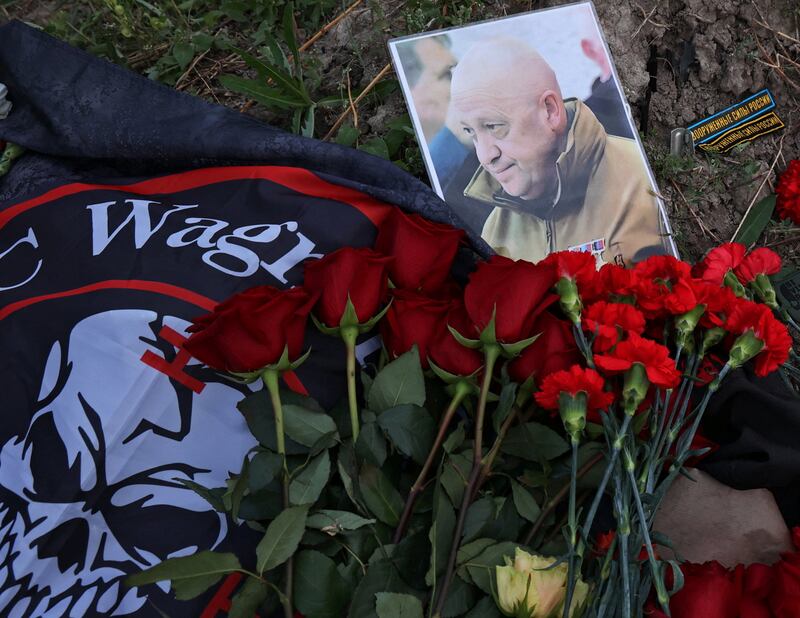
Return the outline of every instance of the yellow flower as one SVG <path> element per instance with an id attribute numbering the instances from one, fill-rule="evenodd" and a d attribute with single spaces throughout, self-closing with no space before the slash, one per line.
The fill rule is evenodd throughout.
<path id="1" fill-rule="evenodd" d="M 548 618 L 562 615 L 565 600 L 568 564 L 562 563 L 550 568 L 557 560 L 556 558 L 529 554 L 517 546 L 513 563 L 509 558 L 505 559 L 507 565 L 496 567 L 497 596 L 496 601 L 502 613 L 510 618 Z M 588 585 L 579 578 L 575 586 L 569 617 L 575 616 L 577 608 L 582 606 L 588 593 Z"/>

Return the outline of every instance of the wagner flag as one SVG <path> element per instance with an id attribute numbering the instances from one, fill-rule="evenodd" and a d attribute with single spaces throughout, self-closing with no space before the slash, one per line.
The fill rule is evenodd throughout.
<path id="1" fill-rule="evenodd" d="M 183 483 L 223 488 L 230 472 L 238 471 L 253 439 L 235 405 L 246 390 L 204 368 L 181 348 L 189 321 L 235 292 L 257 285 L 292 286 L 302 281 L 302 263 L 343 246 L 372 246 L 376 224 L 393 204 L 457 226 L 459 222 L 429 189 L 388 162 L 354 150 L 289 135 L 231 111 L 170 90 L 68 46 L 17 22 L 0 27 L 0 82 L 5 83 L 14 109 L 0 124 L 0 139 L 24 146 L 26 152 L 0 181 L 0 395 L 4 415 L 0 430 L 0 616 L 161 616 L 213 616 L 224 611 L 238 581 L 233 576 L 192 603 L 172 601 L 168 584 L 127 590 L 123 577 L 170 558 L 204 550 L 237 551 L 246 562 L 260 536 L 226 517 Z M 316 351 L 288 386 L 308 390 L 327 407 L 338 401 L 342 353 L 336 340 L 310 332 L 307 340 Z M 275 507 L 262 498 L 242 502 L 242 516 Z"/>

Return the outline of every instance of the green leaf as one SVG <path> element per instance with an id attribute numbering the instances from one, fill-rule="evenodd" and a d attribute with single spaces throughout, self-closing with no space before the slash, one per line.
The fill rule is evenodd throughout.
<path id="1" fill-rule="evenodd" d="M 499 433 L 502 424 L 508 416 L 515 402 L 518 385 L 512 382 L 505 385 L 502 389 L 499 402 L 492 417 L 493 426 L 495 433 Z"/>
<path id="2" fill-rule="evenodd" d="M 451 502 L 454 507 L 460 507 L 463 497 L 463 493 L 467 485 L 472 466 L 472 460 L 465 454 L 459 453 L 449 457 L 445 460 L 442 472 L 440 477 L 440 481 Z"/>
<path id="3" fill-rule="evenodd" d="M 284 423 L 286 434 L 295 441 L 311 448 L 323 435 L 336 431 L 336 426 L 334 421 L 329 415 L 304 408 L 296 405 L 289 404 L 282 406 L 284 415 Z"/>
<path id="4" fill-rule="evenodd" d="M 315 118 L 316 106 L 313 104 L 307 108 L 303 114 L 299 134 L 306 137 L 313 138 L 314 136 Z"/>
<path id="5" fill-rule="evenodd" d="M 433 445 L 437 429 L 436 424 L 427 410 L 416 405 L 410 404 L 404 404 L 385 411 L 378 417 L 378 423 L 387 433 L 391 441 L 399 451 L 410 457 L 420 465 L 424 463 Z"/>
<path id="6" fill-rule="evenodd" d="M 237 407 L 243 414 L 251 432 L 260 443 L 273 452 L 278 452 L 274 414 L 271 403 L 264 388 L 246 397 L 238 403 Z M 309 449 L 287 437 L 285 441 L 286 455 L 306 454 Z"/>
<path id="7" fill-rule="evenodd" d="M 538 423 L 530 422 L 523 425 L 518 425 L 510 429 L 500 448 L 503 452 L 532 461 L 551 460 L 563 454 L 569 449 L 567 442 L 556 431 Z"/>
<path id="8" fill-rule="evenodd" d="M 445 440 L 442 447 L 445 452 L 451 454 L 462 444 L 466 436 L 464 425 L 465 425 L 463 421 L 458 424 L 456 429 L 450 433 L 450 434 Z"/>
<path id="9" fill-rule="evenodd" d="M 379 618 L 423 618 L 423 610 L 421 602 L 415 597 L 407 594 L 386 592 L 380 592 L 376 594 L 376 610 Z"/>
<path id="10" fill-rule="evenodd" d="M 363 151 L 368 153 L 389 160 L 389 149 L 385 140 L 379 137 L 373 137 L 359 146 L 359 150 Z"/>
<path id="11" fill-rule="evenodd" d="M 455 511 L 439 482 L 434 493 L 433 521 L 429 531 L 429 537 L 431 544 L 430 566 L 426 574 L 425 581 L 429 586 L 433 586 L 438 577 L 444 573 L 452 544 L 456 523 Z"/>
<path id="12" fill-rule="evenodd" d="M 233 553 L 219 553 L 208 551 L 203 551 L 189 556 L 168 559 L 144 571 L 128 576 L 125 580 L 126 585 L 130 587 L 140 586 L 166 580 L 170 580 L 177 598 L 184 600 L 193 598 L 200 594 L 220 580 L 222 576 L 241 569 L 238 558 Z"/>
<path id="13" fill-rule="evenodd" d="M 359 488 L 368 509 L 381 521 L 391 526 L 396 526 L 398 522 L 404 506 L 403 500 L 399 493 L 393 486 L 382 470 L 366 462 L 362 467 L 359 477 Z"/>
<path id="14" fill-rule="evenodd" d="M 465 542 L 469 541 L 475 538 L 485 530 L 496 518 L 499 512 L 499 508 L 495 498 L 488 497 L 484 497 L 471 504 L 467 512 L 463 533 L 463 538 Z"/>
<path id="15" fill-rule="evenodd" d="M 236 481 L 233 488 L 231 498 L 231 514 L 234 519 L 238 519 L 240 506 L 244 493 L 248 486 L 249 470 L 249 460 L 247 456 L 245 456 L 243 462 L 241 472 Z"/>
<path id="16" fill-rule="evenodd" d="M 308 518 L 306 523 L 307 527 L 317 529 L 332 535 L 338 534 L 343 531 L 350 531 L 355 530 L 369 524 L 374 524 L 376 520 L 364 518 L 356 514 L 346 511 L 324 509 L 311 514 Z"/>
<path id="17" fill-rule="evenodd" d="M 487 594 L 491 594 L 491 579 L 494 575 L 494 567 L 503 565 L 505 556 L 513 557 L 518 544 L 514 542 L 504 542 L 489 546 L 476 556 L 467 561 L 464 565 L 471 579 L 481 590 Z"/>
<path id="18" fill-rule="evenodd" d="M 385 366 L 376 376 L 369 394 L 368 405 L 371 410 L 378 412 L 403 404 L 411 404 L 422 406 L 425 402 L 425 390 L 424 377 L 420 363 L 417 347 L 413 346 L 411 350 Z"/>
<path id="19" fill-rule="evenodd" d="M 533 497 L 530 492 L 517 482 L 512 480 L 511 482 L 513 501 L 518 513 L 524 518 L 531 522 L 536 522 L 541 512 L 540 508 Z"/>
<path id="20" fill-rule="evenodd" d="M 459 577 L 454 577 L 448 592 L 442 611 L 442 618 L 454 618 L 462 615 L 475 605 L 477 598 L 477 594 L 476 589 L 465 582 Z"/>
<path id="21" fill-rule="evenodd" d="M 319 497 L 328 481 L 330 474 L 330 459 L 327 451 L 323 451 L 322 453 L 310 461 L 290 482 L 289 493 L 290 502 L 292 505 L 313 504 Z"/>
<path id="22" fill-rule="evenodd" d="M 345 124 L 340 128 L 333 140 L 338 144 L 349 147 L 354 146 L 359 135 L 359 131 L 351 125 Z"/>
<path id="23" fill-rule="evenodd" d="M 286 4 L 283 12 L 282 25 L 284 40 L 288 46 L 293 58 L 295 73 L 298 78 L 301 77 L 301 66 L 298 48 L 295 31 L 294 7 L 292 2 Z"/>
<path id="24" fill-rule="evenodd" d="M 362 459 L 379 467 L 385 462 L 387 454 L 386 442 L 382 432 L 374 422 L 367 422 L 362 425 L 355 447 L 356 454 Z"/>
<path id="25" fill-rule="evenodd" d="M 465 617 L 466 618 L 502 618 L 502 615 L 492 597 L 483 597 Z"/>
<path id="26" fill-rule="evenodd" d="M 282 457 L 276 453 L 269 451 L 259 451 L 250 462 L 248 483 L 251 492 L 257 492 L 265 488 L 279 477 L 282 470 Z"/>
<path id="27" fill-rule="evenodd" d="M 739 230 L 732 241 L 741 243 L 747 247 L 756 243 L 771 219 L 776 203 L 776 194 L 771 194 L 761 200 L 753 206 L 743 221 Z"/>
<path id="28" fill-rule="evenodd" d="M 363 511 L 364 508 L 359 501 L 354 482 L 354 479 L 358 473 L 354 450 L 350 442 L 345 442 L 339 450 L 337 461 L 337 468 L 344 487 L 347 494 L 351 501 L 358 509 Z"/>
<path id="29" fill-rule="evenodd" d="M 226 488 L 216 488 L 210 489 L 190 480 L 178 478 L 174 478 L 174 480 L 195 492 L 209 503 L 213 507 L 215 511 L 225 513 L 226 509 L 222 498 L 223 494 L 227 491 Z"/>
<path id="30" fill-rule="evenodd" d="M 260 60 L 243 50 L 237 48 L 233 48 L 236 54 L 240 56 L 246 63 L 249 66 L 257 71 L 259 75 L 265 77 L 274 82 L 277 88 L 294 99 L 303 103 L 302 107 L 314 104 L 308 95 L 302 82 L 294 78 L 286 72 L 278 67 Z"/>
<path id="31" fill-rule="evenodd" d="M 227 615 L 230 618 L 253 618 L 260 606 L 267 598 L 269 590 L 266 583 L 253 577 L 247 577 L 245 582 L 231 600 L 231 605 Z"/>
<path id="32" fill-rule="evenodd" d="M 191 44 L 183 42 L 178 42 L 173 47 L 172 54 L 181 69 L 185 69 L 190 64 L 194 57 L 195 51 Z"/>
<path id="33" fill-rule="evenodd" d="M 269 525 L 264 536 L 256 548 L 257 562 L 257 571 L 259 575 L 284 563 L 296 551 L 305 528 L 308 506 L 301 506 L 287 508 L 279 514 Z"/>
<path id="34" fill-rule="evenodd" d="M 220 76 L 219 80 L 222 86 L 226 89 L 246 96 L 267 107 L 276 107 L 282 109 L 303 108 L 308 104 L 301 98 L 296 98 L 277 89 L 266 85 L 257 80 L 245 78 L 230 74 Z"/>
<path id="35" fill-rule="evenodd" d="M 332 559 L 317 551 L 311 550 L 304 550 L 298 554 L 295 563 L 296 590 L 295 599 L 296 608 L 307 618 L 340 618 L 349 599 L 349 588 L 346 582 L 337 569 L 336 563 Z"/>
<path id="36" fill-rule="evenodd" d="M 274 519 L 282 510 L 282 491 L 277 487 L 271 487 L 257 492 L 246 495 L 242 500 L 239 511 L 239 518 L 246 521 L 258 521 Z"/>
<path id="37" fill-rule="evenodd" d="M 354 591 L 347 618 L 378 618 L 376 611 L 376 601 L 375 594 L 383 592 L 399 592 L 408 593 L 412 592 L 409 586 L 403 582 L 396 568 L 387 560 L 372 563 Z"/>

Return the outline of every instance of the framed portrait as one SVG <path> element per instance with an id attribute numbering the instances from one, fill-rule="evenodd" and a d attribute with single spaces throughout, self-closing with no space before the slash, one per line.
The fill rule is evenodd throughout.
<path id="1" fill-rule="evenodd" d="M 433 188 L 497 253 L 516 259 L 538 261 L 552 251 L 577 250 L 592 252 L 599 263 L 631 264 L 654 254 L 677 254 L 666 214 L 592 2 L 582 2 L 464 26 L 395 39 L 389 45 Z"/>

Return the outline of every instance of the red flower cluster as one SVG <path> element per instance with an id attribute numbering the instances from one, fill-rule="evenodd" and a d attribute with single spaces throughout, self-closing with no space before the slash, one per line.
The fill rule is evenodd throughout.
<path id="1" fill-rule="evenodd" d="M 543 380 L 540 391 L 535 394 L 536 402 L 543 408 L 549 410 L 559 410 L 559 399 L 561 392 L 574 396 L 582 392 L 586 394 L 587 400 L 587 412 L 592 413 L 607 409 L 614 400 L 614 393 L 604 391 L 605 381 L 595 370 L 585 369 L 575 364 L 569 370 L 563 370 L 550 374 Z"/>
<path id="2" fill-rule="evenodd" d="M 734 569 L 727 569 L 716 561 L 699 564 L 684 563 L 681 567 L 685 580 L 684 587 L 669 600 L 672 618 L 796 618 L 800 612 L 800 527 L 793 530 L 793 540 L 797 551 L 784 554 L 779 562 L 771 566 L 761 564 L 739 565 Z M 665 614 L 653 606 L 648 615 L 653 618 L 664 618 Z"/>
<path id="3" fill-rule="evenodd" d="M 727 330 L 736 335 L 740 335 L 751 330 L 757 338 L 763 342 L 763 348 L 755 358 L 755 371 L 757 375 L 764 376 L 775 370 L 787 360 L 792 344 L 792 340 L 785 325 L 776 319 L 769 308 L 761 304 L 744 300 L 740 300 L 731 311 L 725 326 Z"/>
<path id="4" fill-rule="evenodd" d="M 784 172 L 780 176 L 776 189 L 777 198 L 776 203 L 779 216 L 783 219 L 789 219 L 800 226 L 800 160 L 792 160 Z"/>

